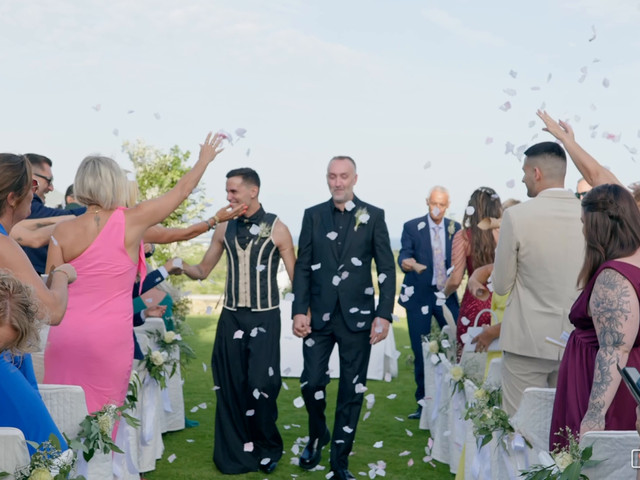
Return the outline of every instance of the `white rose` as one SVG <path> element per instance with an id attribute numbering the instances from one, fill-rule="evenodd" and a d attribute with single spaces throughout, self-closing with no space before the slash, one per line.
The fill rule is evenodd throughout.
<path id="1" fill-rule="evenodd" d="M 451 376 L 453 380 L 457 382 L 461 380 L 464 374 L 464 372 L 461 366 L 457 365 L 456 365 L 451 368 L 450 373 Z"/>
<path id="2" fill-rule="evenodd" d="M 555 463 L 562 473 L 573 461 L 571 454 L 565 451 L 562 451 L 554 457 Z"/>
<path id="3" fill-rule="evenodd" d="M 30 476 L 29 475 L 28 480 L 53 480 L 53 477 L 49 471 L 49 470 L 43 467 L 39 467 L 39 468 L 34 469 Z"/>
<path id="4" fill-rule="evenodd" d="M 429 342 L 429 352 L 432 353 L 437 353 L 439 349 L 438 342 L 434 340 Z"/>
<path id="5" fill-rule="evenodd" d="M 111 435 L 112 430 L 113 426 L 113 422 L 111 418 L 107 415 L 100 415 L 97 422 L 101 432 L 105 435 Z"/>
<path id="6" fill-rule="evenodd" d="M 482 389 L 479 389 L 474 392 L 474 398 L 478 400 L 484 400 L 488 399 L 488 394 L 486 390 Z"/>
<path id="7" fill-rule="evenodd" d="M 167 331 L 164 335 L 164 337 L 163 339 L 165 343 L 171 343 L 176 339 L 176 335 L 175 332 L 171 331 Z"/>
<path id="8" fill-rule="evenodd" d="M 152 352 L 150 357 L 151 361 L 154 365 L 159 366 L 163 364 L 164 362 L 164 357 L 160 351 L 157 350 Z"/>
<path id="9" fill-rule="evenodd" d="M 360 215 L 359 218 L 360 223 L 365 224 L 367 223 L 370 218 L 370 216 L 366 213 L 364 213 Z"/>

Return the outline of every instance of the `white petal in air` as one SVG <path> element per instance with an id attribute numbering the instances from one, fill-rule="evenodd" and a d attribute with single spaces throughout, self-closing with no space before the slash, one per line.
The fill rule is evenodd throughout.
<path id="1" fill-rule="evenodd" d="M 341 278 L 339 276 L 335 275 L 334 275 L 332 279 L 332 283 L 335 287 L 336 286 L 341 282 Z"/>
<path id="2" fill-rule="evenodd" d="M 250 227 L 249 231 L 252 235 L 256 235 L 260 232 L 260 228 L 258 225 L 254 224 Z"/>
<path id="3" fill-rule="evenodd" d="M 260 393 L 259 389 L 255 388 L 252 393 L 255 399 L 259 399 L 260 395 Z"/>
<path id="4" fill-rule="evenodd" d="M 510 76 L 515 79 L 517 77 L 518 73 L 516 71 L 512 70 L 510 70 L 509 73 Z"/>
<path id="5" fill-rule="evenodd" d="M 425 163 L 423 167 L 425 169 L 427 169 L 431 167 L 431 163 L 432 162 L 429 161 L 425 162 Z"/>
<path id="6" fill-rule="evenodd" d="M 356 266 L 360 266 L 362 265 L 362 261 L 356 257 L 352 257 L 351 260 L 352 264 Z"/>
<path id="7" fill-rule="evenodd" d="M 321 263 L 316 263 L 318 264 L 311 265 L 311 267 L 312 271 L 313 271 L 317 270 L 321 268 Z"/>
<path id="8" fill-rule="evenodd" d="M 245 128 L 237 128 L 235 131 L 236 136 L 242 138 L 244 138 L 247 131 Z"/>
<path id="9" fill-rule="evenodd" d="M 411 297 L 413 295 L 415 291 L 415 287 L 413 286 L 406 286 L 404 290 L 404 292 L 407 297 Z"/>
<path id="10" fill-rule="evenodd" d="M 118 136 L 119 135 L 119 131 L 118 129 L 114 129 L 112 133 L 113 133 L 114 136 Z"/>
<path id="11" fill-rule="evenodd" d="M 295 297 L 296 296 L 292 293 L 290 292 L 286 294 L 285 293 L 284 300 L 286 301 L 293 302 Z"/>
<path id="12" fill-rule="evenodd" d="M 379 284 L 383 284 L 387 277 L 388 276 L 384 273 L 382 273 L 378 275 L 378 280 Z"/>
<path id="13" fill-rule="evenodd" d="M 244 451 L 247 452 L 252 452 L 254 449 L 253 442 L 248 442 L 244 444 Z"/>
<path id="14" fill-rule="evenodd" d="M 257 265 L 256 268 L 257 271 L 260 272 L 264 271 L 266 268 L 266 266 L 261 264 L 259 265 Z"/>
<path id="15" fill-rule="evenodd" d="M 472 215 L 474 214 L 475 210 L 476 209 L 472 206 L 467 206 L 465 211 L 467 215 L 471 216 Z"/>
<path id="16" fill-rule="evenodd" d="M 352 209 L 355 208 L 356 205 L 355 204 L 353 201 L 348 201 L 345 205 L 345 209 L 348 211 L 354 210 Z"/>
<path id="17" fill-rule="evenodd" d="M 321 400 L 325 398 L 325 396 L 324 391 L 320 390 L 314 393 L 314 398 L 317 400 Z"/>
<path id="18" fill-rule="evenodd" d="M 425 229 L 426 223 L 427 222 L 422 221 L 418 223 L 417 228 L 419 231 L 423 229 L 424 227 Z"/>
<path id="19" fill-rule="evenodd" d="M 243 337 L 244 333 L 244 331 L 240 330 L 235 330 L 233 338 L 236 339 L 241 339 Z"/>
<path id="20" fill-rule="evenodd" d="M 515 145 L 510 142 L 506 142 L 505 147 L 505 155 L 511 153 L 513 153 L 513 151 L 515 147 Z"/>
<path id="21" fill-rule="evenodd" d="M 372 287 L 367 287 L 364 291 L 365 294 L 368 295 L 373 295 L 374 293 L 374 288 Z"/>
<path id="22" fill-rule="evenodd" d="M 485 141 L 485 145 L 488 145 L 493 143 L 493 138 L 491 137 L 486 137 Z"/>
<path id="23" fill-rule="evenodd" d="M 610 85 L 610 83 L 608 79 L 606 78 L 604 78 L 602 83 L 605 88 L 608 88 Z"/>
<path id="24" fill-rule="evenodd" d="M 383 446 L 383 441 L 377 441 L 379 442 L 375 442 L 373 446 L 375 448 L 382 448 Z"/>
<path id="25" fill-rule="evenodd" d="M 296 408 L 300 408 L 304 406 L 304 400 L 300 395 L 293 400 L 293 403 Z"/>
<path id="26" fill-rule="evenodd" d="M 470 320 L 466 317 L 464 315 L 461 319 L 461 323 L 465 326 L 468 326 L 470 324 Z"/>
<path id="27" fill-rule="evenodd" d="M 397 394 L 393 393 L 387 396 L 387 398 L 391 400 L 395 399 L 397 396 Z"/>
<path id="28" fill-rule="evenodd" d="M 345 272 L 342 272 L 341 276 L 341 280 L 345 280 L 349 276 L 349 272 L 347 271 L 343 271 Z"/>
<path id="29" fill-rule="evenodd" d="M 337 232 L 333 231 L 330 232 L 326 234 L 327 235 L 325 236 L 331 240 L 335 240 L 336 239 L 338 235 Z"/>
<path id="30" fill-rule="evenodd" d="M 343 431 L 349 434 L 353 432 L 353 428 L 352 428 L 348 426 L 344 426 L 343 429 Z"/>
<path id="31" fill-rule="evenodd" d="M 269 376 L 273 376 L 274 375 L 274 371 L 273 367 L 270 366 L 268 369 L 268 374 Z"/>
<path id="32" fill-rule="evenodd" d="M 366 322 L 359 322 L 356 324 L 357 328 L 363 328 L 365 326 Z"/>
<path id="33" fill-rule="evenodd" d="M 597 36 L 596 29 L 594 25 L 592 25 L 592 36 L 587 40 L 590 42 L 594 41 L 595 40 Z"/>
<path id="34" fill-rule="evenodd" d="M 511 103 L 508 101 L 507 101 L 499 107 L 499 109 L 505 112 L 506 112 L 511 109 Z"/>
<path id="35" fill-rule="evenodd" d="M 421 311 L 423 315 L 427 315 L 429 312 L 429 306 L 427 305 L 421 307 Z"/>
<path id="36" fill-rule="evenodd" d="M 250 335 L 253 338 L 257 337 L 258 331 L 257 327 L 255 327 L 251 330 Z"/>
<path id="37" fill-rule="evenodd" d="M 503 89 L 503 92 L 508 95 L 511 96 L 515 96 L 517 92 L 516 91 L 515 89 L 507 88 L 508 89 Z"/>
<path id="38" fill-rule="evenodd" d="M 515 180 L 511 179 L 506 182 L 506 186 L 509 188 L 514 188 L 515 184 Z"/>
<path id="39" fill-rule="evenodd" d="M 311 347 L 315 344 L 315 341 L 311 338 L 307 338 L 309 339 L 305 340 L 305 344 L 310 348 Z"/>
<path id="40" fill-rule="evenodd" d="M 156 112 L 155 114 L 154 112 L 154 116 L 158 121 L 161 117 L 161 115 L 160 114 Z"/>
<path id="41" fill-rule="evenodd" d="M 325 321 L 325 322 L 330 320 L 330 313 L 326 313 L 324 314 L 323 315 L 322 320 Z"/>
<path id="42" fill-rule="evenodd" d="M 359 308 L 355 307 L 353 307 L 349 309 L 349 313 L 355 313 L 359 311 Z"/>
<path id="43" fill-rule="evenodd" d="M 367 392 L 367 387 L 362 384 L 363 383 L 359 383 L 355 385 L 355 393 L 357 394 L 364 393 L 366 390 Z"/>
<path id="44" fill-rule="evenodd" d="M 177 458 L 176 454 L 171 454 L 167 459 L 167 460 L 169 463 L 173 463 Z"/>

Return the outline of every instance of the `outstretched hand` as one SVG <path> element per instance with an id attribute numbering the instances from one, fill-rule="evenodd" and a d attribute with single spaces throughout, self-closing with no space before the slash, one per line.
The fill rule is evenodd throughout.
<path id="1" fill-rule="evenodd" d="M 549 133 L 564 144 L 567 141 L 574 141 L 574 133 L 572 127 L 567 123 L 561 120 L 556 122 L 546 111 L 538 110 L 536 115 L 545 123 L 545 128 L 542 130 Z"/>
<path id="2" fill-rule="evenodd" d="M 209 132 L 203 144 L 200 145 L 200 149 L 199 160 L 204 161 L 208 163 L 214 160 L 219 153 L 225 149 L 220 146 L 222 142 L 223 137 L 217 133 L 212 135 L 213 133 Z"/>
<path id="3" fill-rule="evenodd" d="M 216 223 L 222 223 L 235 218 L 247 212 L 248 206 L 244 204 L 241 204 L 235 207 L 230 204 L 219 210 L 213 218 L 216 220 Z"/>

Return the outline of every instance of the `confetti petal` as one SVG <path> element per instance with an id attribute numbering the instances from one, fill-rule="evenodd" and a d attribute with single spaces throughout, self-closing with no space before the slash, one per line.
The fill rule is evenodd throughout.
<path id="1" fill-rule="evenodd" d="M 421 311 L 423 315 L 427 315 L 429 312 L 429 305 L 426 305 L 421 307 Z"/>
<path id="2" fill-rule="evenodd" d="M 249 409 L 251 410 L 247 410 L 245 415 L 251 417 L 249 416 L 254 416 L 255 412 L 255 410 L 253 409 Z"/>
<path id="3" fill-rule="evenodd" d="M 352 209 L 355 208 L 356 205 L 355 204 L 353 201 L 348 201 L 345 205 L 345 209 L 348 211 L 354 210 Z"/>
<path id="4" fill-rule="evenodd" d="M 249 231 L 252 235 L 256 235 L 260 232 L 260 228 L 258 225 L 254 224 L 250 227 Z"/>
<path id="5" fill-rule="evenodd" d="M 325 322 L 330 320 L 330 313 L 326 313 L 324 314 L 323 315 L 322 320 L 325 321 Z"/>
<path id="6" fill-rule="evenodd" d="M 335 275 L 334 275 L 332 279 L 332 283 L 335 287 L 336 286 L 341 282 L 341 278 L 339 276 Z"/>
<path id="7" fill-rule="evenodd" d="M 419 231 L 426 227 L 426 222 L 422 221 L 418 223 L 417 228 Z"/>
<path id="8" fill-rule="evenodd" d="M 307 346 L 307 347 L 311 348 L 315 343 L 314 339 L 310 338 L 309 338 L 304 342 Z"/>
<path id="9" fill-rule="evenodd" d="M 338 235 L 337 232 L 333 231 L 330 232 L 326 234 L 327 235 L 325 236 L 331 240 L 335 240 L 336 239 Z"/>
<path id="10" fill-rule="evenodd" d="M 512 108 L 511 103 L 508 101 L 507 101 L 499 107 L 499 109 L 505 112 L 506 112 Z"/>
<path id="11" fill-rule="evenodd" d="M 515 180 L 511 179 L 506 182 L 506 186 L 509 188 L 514 188 L 515 184 Z"/>
<path id="12" fill-rule="evenodd" d="M 359 311 L 359 308 L 355 307 L 353 307 L 349 309 L 349 313 L 355 313 Z"/>
<path id="13" fill-rule="evenodd" d="M 293 400 L 293 403 L 296 408 L 300 408 L 304 406 L 304 400 L 300 395 Z"/>
<path id="14" fill-rule="evenodd" d="M 237 128 L 235 131 L 236 136 L 240 138 L 244 138 L 246 134 L 247 130 L 244 128 Z"/>
<path id="15" fill-rule="evenodd" d="M 321 268 L 321 263 L 316 263 L 318 264 L 311 265 L 311 267 L 312 271 L 313 271 L 317 270 Z"/>
<path id="16" fill-rule="evenodd" d="M 393 393 L 387 396 L 388 399 L 392 400 L 396 398 L 397 396 L 397 394 Z"/>
<path id="17" fill-rule="evenodd" d="M 431 163 L 432 162 L 429 161 L 425 162 L 425 163 L 423 167 L 425 169 L 427 169 L 431 167 Z"/>
<path id="18" fill-rule="evenodd" d="M 256 270 L 259 272 L 263 271 L 267 268 L 265 267 L 267 266 L 260 264 L 256 266 Z"/>
<path id="19" fill-rule="evenodd" d="M 343 431 L 349 434 L 353 432 L 353 428 L 352 428 L 348 426 L 344 426 L 343 429 Z"/>
<path id="20" fill-rule="evenodd" d="M 379 284 L 383 284 L 387 277 L 388 276 L 384 273 L 382 273 L 378 275 L 378 280 Z"/>
<path id="21" fill-rule="evenodd" d="M 351 260 L 352 264 L 356 266 L 361 266 L 363 264 L 361 260 L 356 257 L 352 257 Z"/>
<path id="22" fill-rule="evenodd" d="M 516 91 L 515 89 L 507 88 L 508 89 L 503 89 L 503 92 L 508 95 L 511 96 L 515 96 L 517 92 Z"/>
<path id="23" fill-rule="evenodd" d="M 512 70 L 510 70 L 509 73 L 510 76 L 515 79 L 517 77 L 518 73 L 516 71 Z"/>
<path id="24" fill-rule="evenodd" d="M 167 460 L 169 463 L 173 463 L 177 458 L 176 454 L 171 454 L 167 459 Z"/>
<path id="25" fill-rule="evenodd" d="M 383 441 L 377 441 L 379 442 L 375 442 L 373 446 L 375 448 L 382 448 L 383 446 Z"/>
<path id="26" fill-rule="evenodd" d="M 244 333 L 244 331 L 240 330 L 236 330 L 233 337 L 235 339 L 241 339 L 243 337 Z"/>
<path id="27" fill-rule="evenodd" d="M 295 297 L 296 296 L 292 293 L 287 293 L 286 295 L 285 293 L 284 300 L 286 301 L 293 302 Z"/>
<path id="28" fill-rule="evenodd" d="M 244 451 L 247 452 L 252 452 L 254 449 L 253 442 L 248 442 L 244 444 Z"/>
<path id="29" fill-rule="evenodd" d="M 602 83 L 605 88 L 608 88 L 610 85 L 610 81 L 606 78 L 604 78 Z"/>
<path id="30" fill-rule="evenodd" d="M 485 141 L 485 145 L 488 145 L 493 143 L 493 138 L 491 137 L 486 137 Z"/>
<path id="31" fill-rule="evenodd" d="M 324 391 L 320 390 L 314 393 L 314 398 L 317 400 L 321 400 L 325 398 L 325 396 Z"/>
<path id="32" fill-rule="evenodd" d="M 359 383 L 355 385 L 355 393 L 357 394 L 364 393 L 366 390 L 367 392 L 367 387 L 362 384 L 363 383 Z"/>
<path id="33" fill-rule="evenodd" d="M 472 206 L 470 205 L 466 207 L 465 212 L 466 214 L 470 216 L 474 214 L 475 210 L 476 209 Z"/>
<path id="34" fill-rule="evenodd" d="M 374 293 L 374 288 L 372 287 L 368 287 L 364 290 L 364 294 L 369 295 L 373 295 Z"/>

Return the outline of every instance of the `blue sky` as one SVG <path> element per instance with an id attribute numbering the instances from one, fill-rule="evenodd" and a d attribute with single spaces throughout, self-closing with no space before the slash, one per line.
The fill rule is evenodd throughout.
<path id="1" fill-rule="evenodd" d="M 324 176 L 327 162 L 334 154 L 352 155 L 358 163 L 359 179 L 355 193 L 364 200 L 385 208 L 391 236 L 400 237 L 402 222 L 425 213 L 424 199 L 431 185 L 444 184 L 451 191 L 451 214 L 460 219 L 472 190 L 481 185 L 494 187 L 502 198 L 525 198 L 519 159 L 504 152 L 507 141 L 518 147 L 549 139 L 534 111 L 544 104 L 551 115 L 570 120 L 584 146 L 627 183 L 640 179 L 632 150 L 640 147 L 639 88 L 640 84 L 640 2 L 623 0 L 489 1 L 250 1 L 118 1 L 10 0 L 0 4 L 0 112 L 1 151 L 42 153 L 53 159 L 57 190 L 67 188 L 82 157 L 93 152 L 112 156 L 127 168 L 130 164 L 121 150 L 122 141 L 140 139 L 161 149 L 176 145 L 195 154 L 207 130 L 247 128 L 246 138 L 224 152 L 204 175 L 207 193 L 215 207 L 225 204 L 224 175 L 231 167 L 252 166 L 263 179 L 261 199 L 267 210 L 277 212 L 297 237 L 304 208 L 329 198 Z M 570 167 L 566 185 L 574 189 L 578 174 Z M 619 143 L 602 137 L 605 132 L 621 136 Z M 498 108 L 509 100 L 512 106 L 506 113 Z"/>

